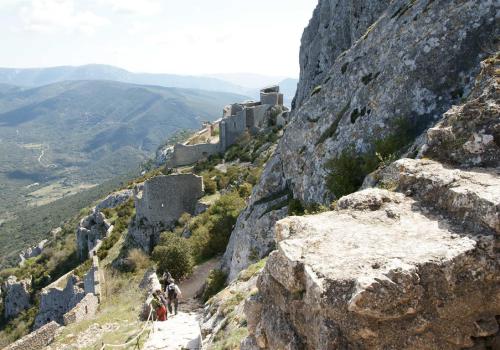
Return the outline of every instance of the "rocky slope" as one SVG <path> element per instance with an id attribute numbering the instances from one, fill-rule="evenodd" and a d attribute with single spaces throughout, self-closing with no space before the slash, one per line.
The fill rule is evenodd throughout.
<path id="1" fill-rule="evenodd" d="M 500 346 L 500 194 L 499 89 L 498 58 L 485 61 L 476 85 L 465 104 L 452 108 L 438 125 L 427 132 L 420 154 L 434 159 L 400 159 L 371 176 L 371 184 L 390 189 L 371 188 L 340 198 L 335 211 L 312 216 L 292 217 L 279 221 L 276 226 L 277 251 L 272 253 L 257 284 L 260 291 L 247 300 L 245 308 L 250 336 L 242 344 L 242 349 L 496 349 Z"/>
<path id="2" fill-rule="evenodd" d="M 351 179 L 353 190 L 360 186 L 365 175 L 376 168 L 381 153 L 384 158 L 390 158 L 438 120 L 450 106 L 469 94 L 479 67 L 479 62 L 494 48 L 496 5 L 491 1 L 437 1 L 421 0 L 409 1 L 398 0 L 384 6 L 384 2 L 376 2 L 371 12 L 349 10 L 346 4 L 321 0 L 302 41 L 302 57 L 315 47 L 323 47 L 327 36 L 336 37 L 348 26 L 339 25 L 331 27 L 332 35 L 324 28 L 329 23 L 352 23 L 357 15 L 361 24 L 347 36 L 352 39 L 338 42 L 349 46 L 349 40 L 354 41 L 350 47 L 337 56 L 335 51 L 322 64 L 328 72 L 317 75 L 304 64 L 298 94 L 298 103 L 275 154 L 268 164 L 259 185 L 254 189 L 250 205 L 240 216 L 225 255 L 225 265 L 232 279 L 254 259 L 268 254 L 274 248 L 274 233 L 272 228 L 275 221 L 287 215 L 287 205 L 292 197 L 298 199 L 305 205 L 329 203 L 342 194 L 331 174 L 339 171 L 338 163 L 347 159 L 362 157 L 362 163 L 373 163 L 372 167 L 357 165 L 359 169 L 339 177 Z M 355 41 L 357 34 L 372 22 L 371 26 Z M 315 60 L 329 55 L 317 53 Z M 318 77 L 324 78 L 319 84 Z"/>

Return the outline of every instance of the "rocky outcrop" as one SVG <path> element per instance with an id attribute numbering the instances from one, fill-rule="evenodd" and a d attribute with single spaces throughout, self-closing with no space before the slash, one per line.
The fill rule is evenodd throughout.
<path id="1" fill-rule="evenodd" d="M 93 255 L 95 251 L 99 248 L 100 242 L 110 234 L 113 228 L 113 227 L 106 219 L 103 213 L 94 208 L 90 214 L 81 220 L 77 229 L 77 252 L 80 259 L 84 260 Z"/>
<path id="2" fill-rule="evenodd" d="M 495 231 L 483 224 L 481 219 L 468 217 L 482 227 L 476 231 L 469 231 L 451 219 L 422 202 L 401 194 L 379 189 L 369 189 L 341 198 L 338 211 L 312 216 L 287 218 L 277 223 L 278 250 L 272 253 L 258 283 L 259 295 L 247 304 L 248 325 L 254 343 L 260 349 L 321 349 L 354 348 L 386 349 L 390 348 L 421 349 L 455 349 L 490 345 L 500 337 L 496 316 L 500 315 L 500 254 L 495 248 Z M 500 181 L 497 175 L 495 188 L 491 192 L 489 183 L 476 178 L 474 186 L 466 188 L 473 195 L 478 195 L 487 187 L 494 205 L 500 205 Z M 458 206 L 467 207 L 468 202 L 442 201 L 442 208 L 454 212 Z"/>
<path id="3" fill-rule="evenodd" d="M 103 200 L 97 204 L 95 208 L 96 208 L 97 212 L 103 210 L 101 209 L 114 208 L 128 201 L 133 195 L 133 191 L 131 190 L 125 189 L 127 190 L 118 191 L 113 193 L 108 196 Z"/>
<path id="4" fill-rule="evenodd" d="M 28 248 L 22 251 L 19 255 L 20 261 L 18 265 L 22 267 L 24 265 L 25 261 L 31 258 L 41 255 L 45 247 L 49 242 L 47 239 L 40 241 L 37 245 Z"/>
<path id="5" fill-rule="evenodd" d="M 382 11 L 362 36 L 349 48 L 333 60 L 320 87 L 316 89 L 292 112 L 290 121 L 273 157 L 269 162 L 259 183 L 254 190 L 249 207 L 240 216 L 225 257 L 225 264 L 232 278 L 252 261 L 251 257 L 264 255 L 271 249 L 273 232 L 271 228 L 274 221 L 286 215 L 286 196 L 295 198 L 306 204 L 329 204 L 336 196 L 327 185 L 327 177 L 331 170 L 326 167 L 329 160 L 338 158 L 350 150 L 356 154 L 374 153 L 381 141 L 404 137 L 411 141 L 435 123 L 455 103 L 470 93 L 480 62 L 491 48 L 498 29 L 495 25 L 496 8 L 492 1 L 462 1 L 396 0 L 384 7 L 383 2 L 372 2 Z M 316 11 L 312 23 L 329 23 L 347 5 L 339 3 L 335 11 Z M 301 80 L 314 80 L 314 74 L 303 71 Z M 311 25 L 305 40 L 313 35 L 315 26 Z M 478 142 L 491 144 L 491 138 L 487 136 Z M 308 49 L 308 45 L 303 44 L 302 56 Z M 246 245 L 252 249 L 238 249 Z M 282 198 L 280 203 L 275 202 L 275 198 Z M 321 1 L 320 8 L 324 5 L 328 1 Z"/>
<path id="6" fill-rule="evenodd" d="M 496 71 L 489 66 L 496 61 L 487 60 L 472 93 L 462 106 L 452 108 L 435 128 L 429 130 L 419 154 L 434 159 L 400 159 L 370 176 L 370 183 L 387 189 L 369 188 L 341 198 L 335 211 L 304 217 L 290 217 L 278 222 L 276 228 L 277 251 L 272 253 L 257 284 L 260 293 L 248 299 L 245 308 L 250 336 L 242 344 L 242 349 L 453 349 L 494 349 L 500 346 L 500 179 L 499 166 L 500 148 L 495 144 L 487 144 L 473 152 L 468 145 L 479 134 L 488 135 L 499 129 L 498 106 L 498 79 Z M 450 140 L 456 140 L 455 147 L 446 146 Z"/>
<path id="7" fill-rule="evenodd" d="M 350 48 L 367 30 L 378 18 L 389 5 L 389 0 L 364 1 L 360 0 L 320 0 L 309 24 L 304 31 L 301 41 L 300 60 L 300 77 L 295 98 L 293 103 L 294 107 L 298 107 L 308 98 L 315 87 L 322 85 L 336 58 L 342 53 Z"/>
<path id="8" fill-rule="evenodd" d="M 2 284 L 3 305 L 5 318 L 8 319 L 15 317 L 23 311 L 27 309 L 31 306 L 31 296 L 30 292 L 31 282 L 30 280 L 23 280 L 19 281 L 15 276 L 11 276 Z"/>

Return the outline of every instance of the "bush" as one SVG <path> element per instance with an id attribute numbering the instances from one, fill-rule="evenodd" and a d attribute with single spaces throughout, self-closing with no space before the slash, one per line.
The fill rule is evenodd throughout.
<path id="1" fill-rule="evenodd" d="M 127 260 L 130 271 L 130 272 L 134 272 L 142 270 L 144 270 L 149 267 L 151 263 L 149 257 L 141 250 L 136 248 L 131 250 L 128 253 Z"/>
<path id="2" fill-rule="evenodd" d="M 238 193 L 241 198 L 246 198 L 250 196 L 252 191 L 252 187 L 254 187 L 249 183 L 246 182 L 244 183 L 238 187 Z"/>
<path id="3" fill-rule="evenodd" d="M 205 302 L 222 290 L 226 285 L 227 274 L 221 270 L 215 269 L 211 270 L 207 278 L 206 285 L 202 297 L 202 301 Z"/>
<path id="4" fill-rule="evenodd" d="M 205 174 L 203 175 L 204 189 L 206 194 L 215 194 L 217 190 L 217 185 L 216 181 L 212 179 L 212 178 L 209 174 Z"/>
<path id="5" fill-rule="evenodd" d="M 194 219 L 189 228 L 193 235 L 189 239 L 195 260 L 199 262 L 209 259 L 224 252 L 227 246 L 231 232 L 239 214 L 245 206 L 245 201 L 234 192 L 222 196 L 205 212 Z"/>
<path id="6" fill-rule="evenodd" d="M 193 262 L 190 247 L 186 239 L 177 236 L 171 233 L 163 233 L 160 238 L 160 243 L 153 251 L 152 258 L 157 264 L 158 268 L 158 272 L 160 275 L 167 271 L 171 273 L 173 278 L 178 280 L 181 279 L 192 272 L 193 268 Z"/>

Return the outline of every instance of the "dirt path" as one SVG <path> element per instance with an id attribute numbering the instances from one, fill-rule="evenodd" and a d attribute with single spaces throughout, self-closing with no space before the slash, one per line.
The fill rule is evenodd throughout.
<path id="1" fill-rule="evenodd" d="M 182 294 L 184 300 L 191 299 L 195 297 L 202 288 L 210 271 L 218 266 L 220 260 L 216 258 L 197 266 L 194 271 L 192 275 L 187 279 L 183 281 L 179 284 Z"/>

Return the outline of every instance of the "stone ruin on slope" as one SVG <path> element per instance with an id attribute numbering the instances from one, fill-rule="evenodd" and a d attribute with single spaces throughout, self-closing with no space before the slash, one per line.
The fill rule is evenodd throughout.
<path id="1" fill-rule="evenodd" d="M 193 174 L 175 174 L 167 176 L 158 176 L 148 180 L 134 189 L 134 199 L 136 211 L 136 216 L 129 228 L 129 237 L 145 251 L 151 252 L 159 239 L 160 233 L 171 228 L 183 213 L 196 214 L 200 205 L 198 201 L 204 194 L 203 178 Z"/>
<path id="2" fill-rule="evenodd" d="M 81 281 L 72 271 L 47 287 L 42 290 L 40 298 L 40 308 L 35 320 L 34 328 L 37 329 L 46 324 L 54 321 L 61 325 L 66 325 L 82 321 L 91 317 L 95 314 L 102 297 L 101 289 L 104 282 L 104 277 L 100 268 L 97 256 L 92 257 L 92 266 Z"/>
<path id="3" fill-rule="evenodd" d="M 274 125 L 284 126 L 287 116 L 287 108 L 283 106 L 283 94 L 280 93 L 279 86 L 271 86 L 261 90 L 259 102 L 251 101 L 236 103 L 226 106 L 223 111 L 223 118 L 211 124 L 197 134 L 206 134 L 210 136 L 214 136 L 214 131 L 219 129 L 219 140 L 216 144 L 210 142 L 194 144 L 177 144 L 161 156 L 166 159 L 166 166 L 172 168 L 192 164 L 211 155 L 225 152 L 230 146 L 234 144 L 243 133 L 247 131 L 251 134 L 256 134 L 262 129 Z"/>

